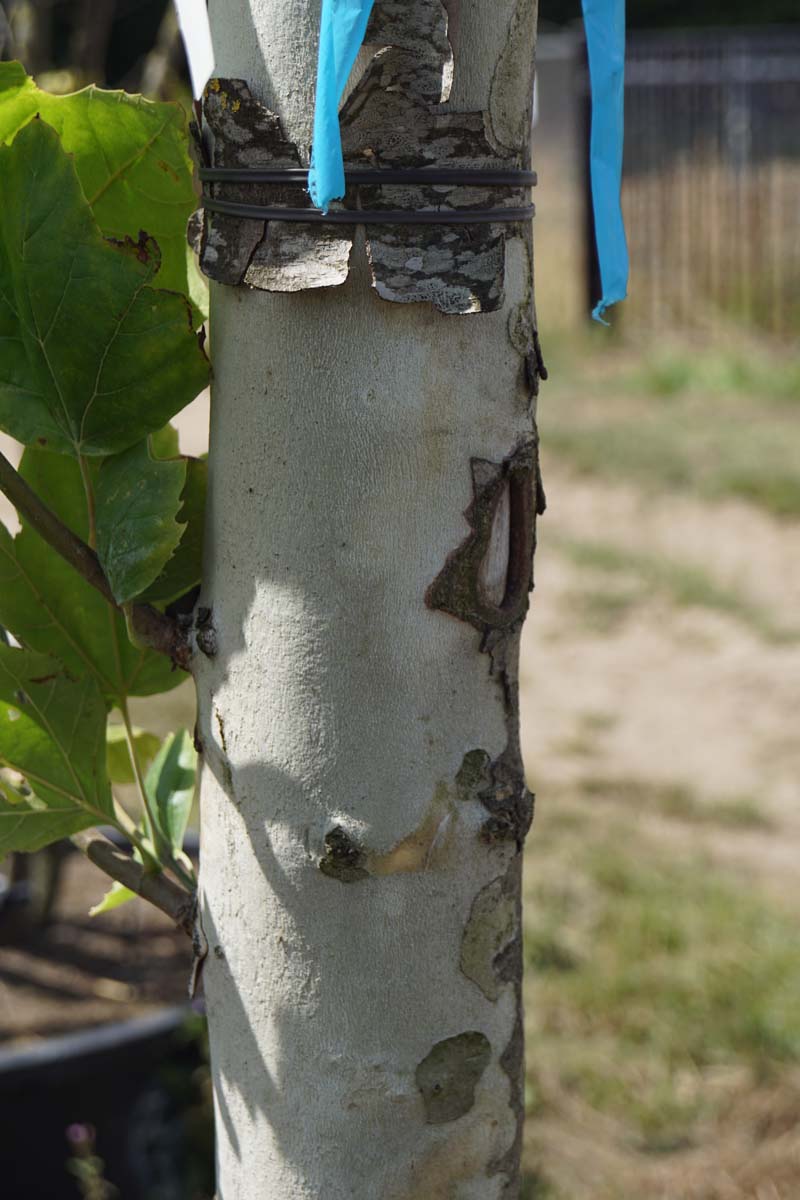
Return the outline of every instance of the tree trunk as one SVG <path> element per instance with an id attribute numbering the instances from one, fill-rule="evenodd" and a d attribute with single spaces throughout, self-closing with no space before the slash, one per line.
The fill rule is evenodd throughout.
<path id="1" fill-rule="evenodd" d="M 531 574 L 537 467 L 532 407 L 535 373 L 529 233 L 513 224 L 505 229 L 505 281 L 494 310 L 459 318 L 425 303 L 387 304 L 372 288 L 360 227 L 344 285 L 281 294 L 217 284 L 212 299 L 211 489 L 202 605 L 212 611 L 197 674 L 202 749 L 202 923 L 210 946 L 205 976 L 217 1122 L 219 1200 L 504 1200 L 518 1195 L 523 1083 L 521 1015 L 520 865 L 530 811 L 519 752 L 516 663 Z M 301 0 L 212 0 L 211 13 L 219 75 L 245 79 L 307 161 L 313 105 L 319 4 Z M 448 0 L 456 72 L 447 112 L 480 113 L 492 143 L 523 166 L 527 152 L 536 0 Z M 441 0 L 377 0 L 377 22 L 404 8 L 426 19 Z"/>

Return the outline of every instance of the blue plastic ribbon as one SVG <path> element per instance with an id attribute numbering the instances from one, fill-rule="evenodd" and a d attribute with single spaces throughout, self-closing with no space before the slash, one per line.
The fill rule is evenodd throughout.
<path id="1" fill-rule="evenodd" d="M 620 199 L 624 129 L 625 0 L 582 0 L 588 52 L 592 98 L 591 161 L 592 196 L 602 295 L 591 315 L 602 323 L 605 309 L 627 296 L 628 256 Z M 374 0 L 323 0 L 322 8 L 312 154 L 308 185 L 313 204 L 326 213 L 332 200 L 344 197 L 345 182 L 339 121 L 339 103 L 364 37 Z"/>
<path id="2" fill-rule="evenodd" d="M 311 165 L 307 187 L 315 206 L 326 213 L 332 200 L 342 198 L 346 192 L 339 121 L 339 104 L 359 50 L 363 42 L 374 0 L 323 0 L 321 23 Z"/>
<path id="3" fill-rule="evenodd" d="M 625 299 L 627 293 L 629 263 L 620 195 L 622 175 L 624 120 L 625 0 L 583 0 L 583 12 L 589 62 L 592 103 L 590 161 L 594 222 L 601 281 L 602 295 L 591 315 L 601 323 L 606 307 Z"/>

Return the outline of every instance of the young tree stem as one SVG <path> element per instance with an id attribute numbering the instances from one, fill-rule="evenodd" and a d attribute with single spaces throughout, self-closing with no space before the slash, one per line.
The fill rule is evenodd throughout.
<path id="1" fill-rule="evenodd" d="M 193 895 L 161 873 L 151 873 L 115 846 L 106 838 L 95 830 L 76 833 L 71 840 L 89 859 L 106 874 L 158 908 L 168 916 L 191 938 L 193 933 L 195 899 Z"/>

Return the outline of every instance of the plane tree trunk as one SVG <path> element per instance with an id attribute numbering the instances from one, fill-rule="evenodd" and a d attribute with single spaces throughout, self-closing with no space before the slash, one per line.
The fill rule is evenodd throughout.
<path id="1" fill-rule="evenodd" d="M 201 913 L 209 951 L 204 973 L 217 1119 L 219 1200 L 507 1200 L 518 1195 L 523 1092 L 520 888 L 522 843 L 532 814 L 519 751 L 517 684 L 518 636 L 528 603 L 536 510 L 541 508 L 534 415 L 537 369 L 529 227 L 307 227 L 210 216 L 204 233 L 203 268 L 214 278 L 211 325 L 213 365 L 209 510 L 198 661 L 199 737 L 203 748 Z M 536 0 L 377 0 L 356 83 L 342 117 L 348 163 L 528 166 Z M 304 0 L 211 0 L 218 75 L 206 97 L 206 135 L 216 163 L 261 146 L 267 161 L 308 163 L 320 5 Z M 390 206 L 420 207 L 429 192 L 394 189 Z M 461 192 L 450 203 L 502 204 L 509 196 Z"/>

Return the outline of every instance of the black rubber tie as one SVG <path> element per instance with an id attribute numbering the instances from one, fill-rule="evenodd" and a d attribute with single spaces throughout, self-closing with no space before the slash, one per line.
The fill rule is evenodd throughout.
<path id="1" fill-rule="evenodd" d="M 531 187 L 537 184 L 536 172 L 519 170 L 432 168 L 394 168 L 348 169 L 345 173 L 346 185 L 365 185 L 378 186 L 406 184 L 440 186 L 492 186 Z M 275 184 L 307 182 L 308 170 L 304 168 L 224 168 L 202 167 L 198 171 L 200 180 L 204 182 L 259 183 Z"/>
<path id="2" fill-rule="evenodd" d="M 419 225 L 448 224 L 453 225 L 506 223 L 526 221 L 533 218 L 535 209 L 533 205 L 518 208 L 403 210 L 341 210 L 325 213 L 313 208 L 293 208 L 267 207 L 203 197 L 203 208 L 213 213 L 257 220 L 277 220 L 289 222 L 344 224 L 378 224 Z"/>
<path id="3" fill-rule="evenodd" d="M 254 205 L 203 195 L 203 206 L 208 212 L 258 220 L 278 220 L 319 224 L 382 224 L 405 225 L 513 223 L 533 219 L 535 206 L 459 209 L 383 210 L 370 209 L 329 211 L 325 213 L 313 208 L 286 208 Z M 523 170 L 431 168 L 386 168 L 350 169 L 345 172 L 346 185 L 373 186 L 417 185 L 459 187 L 533 187 L 537 182 L 536 172 Z M 308 173 L 305 168 L 222 168 L 200 167 L 199 178 L 205 183 L 274 184 L 305 184 Z"/>

